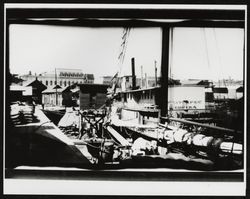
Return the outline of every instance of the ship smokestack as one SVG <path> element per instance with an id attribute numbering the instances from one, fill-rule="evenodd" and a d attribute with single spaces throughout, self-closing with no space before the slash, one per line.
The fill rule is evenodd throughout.
<path id="1" fill-rule="evenodd" d="M 136 87 L 136 82 L 135 67 L 135 58 L 133 58 L 131 59 L 132 73 L 132 89 L 133 91 Z"/>

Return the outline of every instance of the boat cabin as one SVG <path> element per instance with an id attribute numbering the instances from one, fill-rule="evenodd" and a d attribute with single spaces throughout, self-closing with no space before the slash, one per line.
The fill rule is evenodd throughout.
<path id="1" fill-rule="evenodd" d="M 90 108 L 96 109 L 100 108 L 103 104 L 104 105 L 107 99 L 106 93 L 109 86 L 108 85 L 100 84 L 79 84 L 79 94 L 80 108 L 81 110 L 88 109 L 92 109 Z"/>

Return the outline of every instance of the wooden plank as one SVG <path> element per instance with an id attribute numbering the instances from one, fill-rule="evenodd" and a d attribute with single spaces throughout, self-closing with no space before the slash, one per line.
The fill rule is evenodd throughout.
<path id="1" fill-rule="evenodd" d="M 182 119 L 177 118 L 173 118 L 161 117 L 161 119 L 165 120 L 176 121 L 174 122 L 179 122 L 187 124 L 194 125 L 207 128 L 221 131 L 232 133 L 242 133 L 240 132 L 235 130 L 222 127 L 214 126 L 209 125 L 195 122 Z"/>
<path id="2" fill-rule="evenodd" d="M 131 144 L 123 137 L 114 129 L 112 127 L 108 126 L 107 129 L 109 132 L 121 145 L 126 146 L 130 146 Z"/>

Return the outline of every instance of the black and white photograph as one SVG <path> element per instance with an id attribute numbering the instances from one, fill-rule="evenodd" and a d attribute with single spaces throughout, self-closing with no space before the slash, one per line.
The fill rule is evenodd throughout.
<path id="1" fill-rule="evenodd" d="M 4 194 L 95 195 L 215 195 L 244 196 L 246 191 L 246 68 L 246 5 L 123 4 L 31 4 L 5 3 L 4 8 L 4 109 L 3 156 Z"/>

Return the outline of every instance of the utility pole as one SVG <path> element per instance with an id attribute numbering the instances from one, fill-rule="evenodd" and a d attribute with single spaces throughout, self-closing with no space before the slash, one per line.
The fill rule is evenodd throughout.
<path id="1" fill-rule="evenodd" d="M 141 88 L 143 88 L 143 66 L 141 66 Z"/>
<path id="2" fill-rule="evenodd" d="M 147 73 L 145 73 L 145 88 L 149 87 L 148 86 Z"/>

